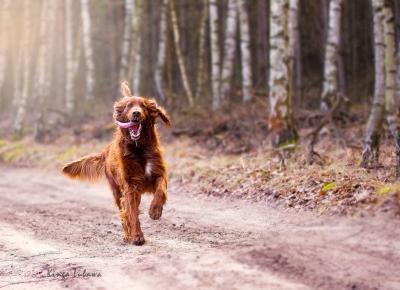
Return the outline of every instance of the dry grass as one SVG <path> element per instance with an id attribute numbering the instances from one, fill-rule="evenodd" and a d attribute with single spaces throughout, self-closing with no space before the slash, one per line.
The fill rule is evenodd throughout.
<path id="1" fill-rule="evenodd" d="M 171 159 L 170 176 L 173 181 L 181 184 L 188 190 L 201 194 L 232 198 L 248 199 L 254 201 L 263 201 L 297 209 L 312 210 L 322 214 L 329 213 L 352 214 L 361 210 L 373 211 L 379 208 L 385 211 L 386 203 L 389 199 L 396 203 L 394 211 L 400 213 L 400 200 L 397 194 L 400 188 L 400 184 L 394 179 L 394 169 L 390 164 L 395 164 L 392 147 L 386 142 L 382 148 L 382 164 L 387 165 L 377 169 L 369 170 L 358 167 L 361 156 L 361 150 L 357 148 L 341 148 L 326 137 L 319 145 L 319 152 L 323 157 L 321 164 L 305 165 L 304 149 L 300 146 L 293 151 L 284 153 L 284 163 L 279 152 L 271 148 L 265 148 L 254 152 L 237 155 L 221 154 L 216 154 L 195 144 L 188 138 L 182 138 L 171 143 L 168 147 L 168 155 Z"/>

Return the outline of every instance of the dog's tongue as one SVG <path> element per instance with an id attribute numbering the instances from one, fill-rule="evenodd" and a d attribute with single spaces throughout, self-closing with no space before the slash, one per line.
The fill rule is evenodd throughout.
<path id="1" fill-rule="evenodd" d="M 126 122 L 126 123 L 116 120 L 116 122 L 121 128 L 128 129 L 132 140 L 137 140 L 139 139 L 142 127 L 140 122 L 132 122 L 134 121 Z"/>
<path id="2" fill-rule="evenodd" d="M 133 123 L 129 128 L 129 130 L 130 136 L 132 140 L 138 140 L 140 136 L 141 130 L 141 124 L 139 123 Z"/>
<path id="3" fill-rule="evenodd" d="M 136 123 L 134 123 L 128 128 L 134 131 L 136 133 L 139 129 L 140 123 L 138 122 Z"/>
<path id="4" fill-rule="evenodd" d="M 129 128 L 129 131 L 132 138 L 134 139 L 138 137 L 140 133 L 140 123 L 136 123 L 132 124 Z"/>

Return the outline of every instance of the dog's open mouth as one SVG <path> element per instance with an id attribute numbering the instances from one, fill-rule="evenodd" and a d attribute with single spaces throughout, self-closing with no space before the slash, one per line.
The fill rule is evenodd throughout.
<path id="1" fill-rule="evenodd" d="M 130 135 L 131 139 L 135 141 L 139 139 L 142 127 L 142 126 L 141 122 L 130 122 L 134 124 L 132 126 L 128 128 L 129 130 Z"/>
<path id="2" fill-rule="evenodd" d="M 117 125 L 121 127 L 121 128 L 128 129 L 129 131 L 130 136 L 132 140 L 137 141 L 140 137 L 141 132 L 142 128 L 142 125 L 140 121 L 135 121 L 125 122 L 127 123 L 116 121 Z"/>

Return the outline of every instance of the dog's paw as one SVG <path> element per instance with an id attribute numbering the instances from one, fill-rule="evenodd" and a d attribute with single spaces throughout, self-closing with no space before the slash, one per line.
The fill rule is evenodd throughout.
<path id="1" fill-rule="evenodd" d="M 144 245 L 145 241 L 143 234 L 138 234 L 131 237 L 124 237 L 124 242 L 138 246 Z"/>
<path id="2" fill-rule="evenodd" d="M 149 211 L 149 215 L 151 219 L 156 220 L 160 219 L 160 218 L 162 215 L 163 206 L 158 203 L 154 202 L 152 202 Z"/>
<path id="3" fill-rule="evenodd" d="M 145 240 L 143 234 L 142 235 L 138 235 L 133 237 L 132 241 L 132 245 L 133 244 L 137 246 L 140 246 L 144 244 L 145 242 Z"/>

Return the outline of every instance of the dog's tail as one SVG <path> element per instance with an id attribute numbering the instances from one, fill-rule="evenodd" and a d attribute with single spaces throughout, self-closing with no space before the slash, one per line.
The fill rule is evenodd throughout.
<path id="1" fill-rule="evenodd" d="M 98 154 L 86 156 L 80 159 L 67 164 L 62 168 L 62 172 L 69 177 L 75 179 L 90 181 L 96 181 L 105 174 L 105 157 L 103 153 Z"/>

